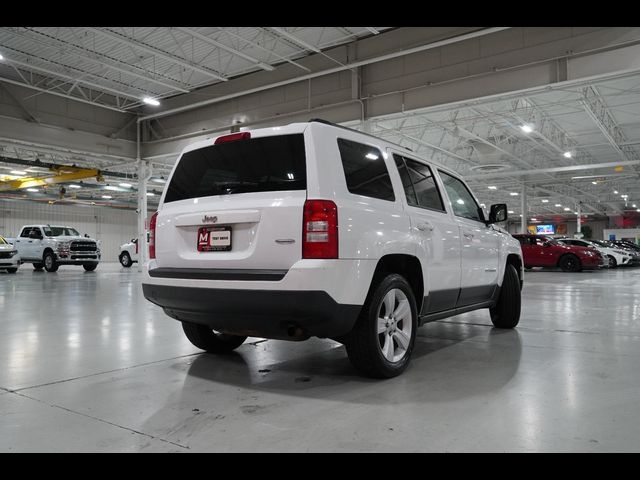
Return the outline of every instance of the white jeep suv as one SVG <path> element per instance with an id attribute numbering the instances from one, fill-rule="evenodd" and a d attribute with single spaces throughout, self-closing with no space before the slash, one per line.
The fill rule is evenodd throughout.
<path id="1" fill-rule="evenodd" d="M 454 172 L 423 160 L 404 147 L 318 119 L 305 123 L 234 133 L 195 143 L 184 149 L 173 170 L 159 206 L 150 223 L 149 263 L 144 267 L 143 290 L 146 299 L 162 307 L 169 316 L 180 321 L 187 336 L 195 346 L 214 353 L 230 352 L 250 336 L 301 341 L 314 336 L 342 341 L 354 366 L 364 375 L 387 378 L 400 374 L 408 365 L 418 327 L 423 323 L 486 307 L 496 328 L 512 328 L 519 322 L 523 267 L 520 243 L 493 223 L 506 220 L 506 204 L 493 205 L 488 220 L 467 186 Z"/>

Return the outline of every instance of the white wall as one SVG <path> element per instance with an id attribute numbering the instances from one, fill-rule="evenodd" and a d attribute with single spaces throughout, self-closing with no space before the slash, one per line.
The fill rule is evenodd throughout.
<path id="1" fill-rule="evenodd" d="M 117 261 L 120 249 L 120 245 L 137 236 L 137 218 L 134 210 L 122 210 L 104 207 L 48 204 L 44 204 L 14 200 L 0 199 L 0 235 L 14 237 L 18 235 L 21 227 L 26 224 L 58 224 L 71 226 L 75 228 L 82 234 L 87 233 L 93 238 L 101 241 L 101 247 L 103 261 Z"/>
<path id="2" fill-rule="evenodd" d="M 605 229 L 604 231 L 605 239 L 609 239 L 609 235 L 611 234 L 615 235 L 617 241 L 621 239 L 626 238 L 640 239 L 640 228 L 627 228 L 625 229 Z"/>

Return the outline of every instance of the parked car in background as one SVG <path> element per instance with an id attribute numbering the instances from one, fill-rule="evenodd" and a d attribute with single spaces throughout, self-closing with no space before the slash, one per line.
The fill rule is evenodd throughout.
<path id="1" fill-rule="evenodd" d="M 522 234 L 514 234 L 513 236 L 520 242 L 523 255 L 525 268 L 540 267 L 558 267 L 567 272 L 577 272 L 583 270 L 596 269 L 606 265 L 604 258 L 595 248 L 579 246 L 566 245 L 557 241 L 550 237 L 544 235 Z"/>
<path id="2" fill-rule="evenodd" d="M 76 229 L 68 226 L 36 225 L 27 225 L 22 227 L 20 236 L 15 239 L 14 244 L 19 253 L 23 263 L 32 263 L 35 270 L 45 269 L 48 273 L 57 271 L 60 265 L 81 265 L 87 271 L 92 271 L 96 269 L 99 263 L 101 255 L 98 243 L 94 240 L 81 235 Z"/>
<path id="3" fill-rule="evenodd" d="M 566 245 L 580 246 L 590 248 L 588 247 L 594 248 L 600 252 L 607 261 L 607 266 L 610 268 L 616 268 L 617 266 L 628 265 L 632 264 L 634 258 L 629 251 L 622 250 L 619 248 L 613 248 L 594 241 L 565 237 L 567 238 L 556 238 L 554 239 Z"/>
<path id="4" fill-rule="evenodd" d="M 19 268 L 20 264 L 20 257 L 19 253 L 15 247 L 4 238 L 0 235 L 0 270 L 6 270 L 7 272 L 12 274 L 17 272 Z"/>
<path id="5" fill-rule="evenodd" d="M 627 246 L 623 244 L 617 244 L 613 242 L 606 240 L 590 240 L 594 243 L 602 247 L 622 252 L 626 255 L 630 256 L 631 258 L 627 265 L 636 266 L 640 265 L 640 248 L 636 250 Z"/>
<path id="6" fill-rule="evenodd" d="M 627 241 L 621 240 L 614 240 L 610 242 L 619 247 L 629 249 L 640 253 L 640 245 Z"/>
<path id="7" fill-rule="evenodd" d="M 135 238 L 130 241 L 124 244 L 120 247 L 121 252 L 118 257 L 120 262 L 123 267 L 130 268 L 134 262 L 138 262 L 139 257 L 138 240 L 139 239 Z"/>

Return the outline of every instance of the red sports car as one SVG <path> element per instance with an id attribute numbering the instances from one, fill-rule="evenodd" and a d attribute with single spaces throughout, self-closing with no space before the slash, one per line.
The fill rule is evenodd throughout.
<path id="1" fill-rule="evenodd" d="M 604 260 L 601 254 L 594 248 L 566 245 L 556 241 L 550 237 L 542 235 L 520 234 L 512 235 L 519 240 L 522 250 L 525 268 L 538 267 L 560 267 L 563 271 L 574 272 L 591 269 L 596 269 L 604 265 Z"/>

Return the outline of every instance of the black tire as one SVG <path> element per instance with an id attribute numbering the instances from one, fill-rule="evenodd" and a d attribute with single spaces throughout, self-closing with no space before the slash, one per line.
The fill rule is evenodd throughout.
<path id="1" fill-rule="evenodd" d="M 122 266 L 126 268 L 130 268 L 132 266 L 132 262 L 130 256 L 127 251 L 120 253 L 119 260 Z"/>
<path id="2" fill-rule="evenodd" d="M 34 270 L 37 271 L 42 271 L 44 267 L 45 266 L 41 263 L 34 263 L 33 266 Z"/>
<path id="3" fill-rule="evenodd" d="M 6 269 L 7 273 L 11 274 L 15 274 L 18 270 L 18 268 L 8 268 Z"/>
<path id="4" fill-rule="evenodd" d="M 85 271 L 95 271 L 98 265 L 97 263 L 93 263 L 91 264 L 83 264 L 83 269 L 84 267 Z"/>
<path id="5" fill-rule="evenodd" d="M 353 329 L 345 338 L 345 345 L 348 356 L 354 367 L 363 375 L 376 378 L 390 378 L 401 374 L 408 366 L 415 341 L 417 326 L 417 310 L 415 298 L 412 290 L 405 278 L 397 274 L 390 274 L 373 285 Z M 386 306 L 383 307 L 385 296 L 394 289 L 400 290 L 408 300 L 411 316 L 411 333 L 402 358 L 394 362 L 388 360 L 383 353 L 384 346 L 380 342 L 392 342 L 393 348 L 400 348 L 399 344 L 392 332 L 378 333 L 378 319 L 384 309 L 386 319 L 388 315 Z M 400 326 L 400 321 L 397 328 L 401 330 L 406 329 L 406 325 Z M 395 309 L 396 298 L 393 303 Z"/>
<path id="6" fill-rule="evenodd" d="M 615 268 L 618 266 L 617 263 L 616 259 L 612 255 L 608 255 L 609 267 L 610 268 Z"/>
<path id="7" fill-rule="evenodd" d="M 576 256 L 572 254 L 565 254 L 560 258 L 558 265 L 564 272 L 578 272 L 582 270 L 581 260 Z"/>
<path id="8" fill-rule="evenodd" d="M 59 266 L 56 261 L 55 258 L 54 254 L 51 252 L 46 252 L 43 258 L 44 267 L 47 272 L 55 272 L 58 270 Z"/>
<path id="9" fill-rule="evenodd" d="M 507 264 L 503 281 L 498 299 L 495 306 L 490 309 L 490 315 L 493 325 L 498 328 L 503 328 L 507 329 L 514 328 L 519 322 L 521 310 L 521 290 L 520 281 L 515 267 L 511 264 Z"/>
<path id="10" fill-rule="evenodd" d="M 190 342 L 195 346 L 210 353 L 219 354 L 225 354 L 231 352 L 243 344 L 247 337 L 235 335 L 219 333 L 204 325 L 197 324 L 183 321 L 182 324 L 183 330 Z"/>

